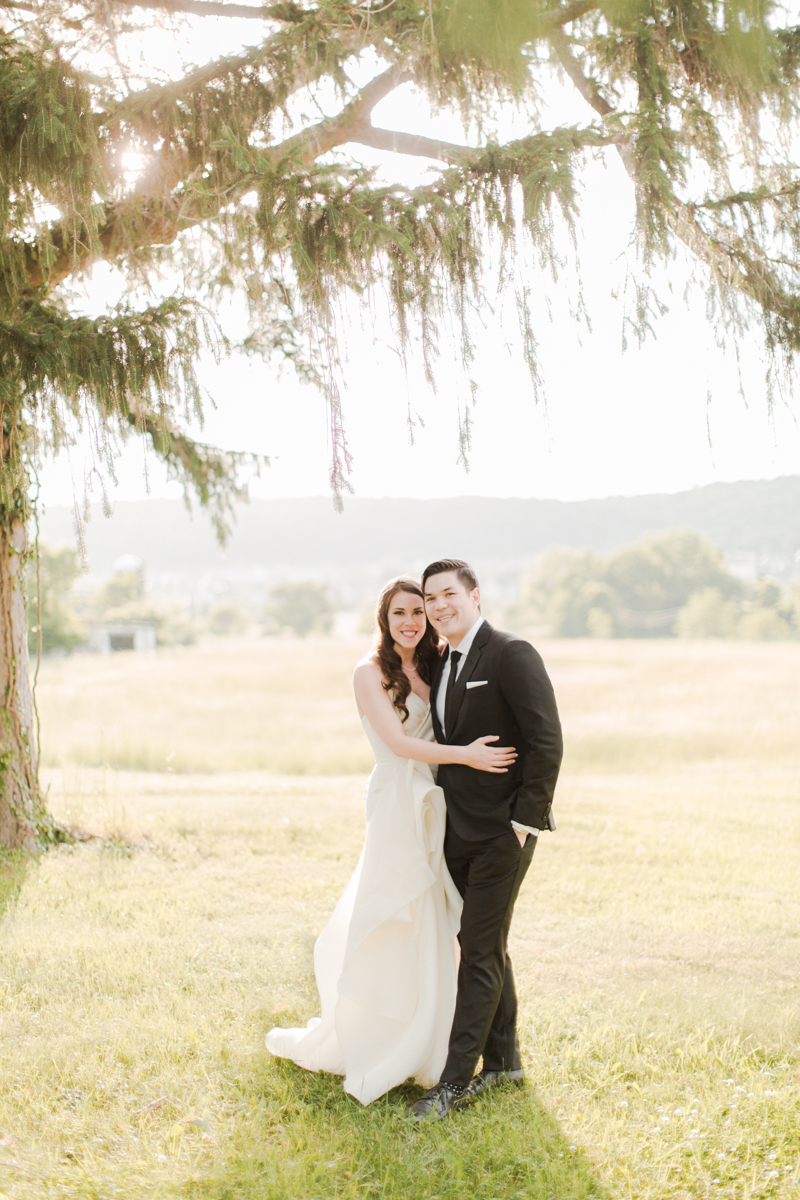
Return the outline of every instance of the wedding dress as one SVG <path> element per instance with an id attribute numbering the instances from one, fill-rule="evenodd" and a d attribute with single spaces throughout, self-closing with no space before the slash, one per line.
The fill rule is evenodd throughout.
<path id="1" fill-rule="evenodd" d="M 429 765 L 398 757 L 381 741 L 365 716 L 361 720 L 377 759 L 366 790 L 366 839 L 357 867 L 314 949 L 314 966 L 322 1013 L 302 1029 L 273 1028 L 266 1036 L 267 1049 L 276 1056 L 289 1058 L 306 1069 L 344 1075 L 344 1089 L 365 1105 L 411 1077 L 425 1087 L 438 1081 L 445 1062 L 456 997 L 458 932 L 462 901 L 442 858 L 446 807 Z M 410 713 L 404 727 L 409 736 L 433 741 L 430 708 L 413 691 L 406 702 Z"/>

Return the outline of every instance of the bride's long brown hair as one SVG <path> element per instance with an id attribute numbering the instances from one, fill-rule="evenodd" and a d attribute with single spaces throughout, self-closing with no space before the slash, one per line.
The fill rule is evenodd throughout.
<path id="1" fill-rule="evenodd" d="M 383 679 L 383 687 L 391 696 L 394 705 L 405 723 L 409 715 L 406 703 L 411 690 L 410 680 L 402 668 L 402 661 L 397 651 L 389 628 L 388 613 L 395 596 L 402 591 L 419 597 L 424 609 L 424 596 L 418 583 L 408 577 L 399 577 L 388 582 L 383 588 L 378 598 L 376 613 L 378 631 L 375 648 L 375 658 Z M 417 671 L 424 682 L 430 685 L 434 666 L 440 654 L 438 635 L 427 621 L 425 631 L 415 649 Z"/>

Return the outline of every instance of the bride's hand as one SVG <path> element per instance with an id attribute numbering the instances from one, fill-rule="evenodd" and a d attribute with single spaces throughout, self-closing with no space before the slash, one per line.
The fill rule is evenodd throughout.
<path id="1" fill-rule="evenodd" d="M 465 765 L 477 770 L 493 773 L 507 773 L 508 768 L 512 766 L 517 757 L 517 753 L 514 747 L 496 747 L 487 744 L 499 740 L 497 735 L 480 737 L 465 747 Z"/>

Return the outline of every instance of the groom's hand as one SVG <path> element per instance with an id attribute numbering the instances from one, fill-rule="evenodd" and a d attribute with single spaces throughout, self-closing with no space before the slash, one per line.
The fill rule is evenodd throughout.
<path id="1" fill-rule="evenodd" d="M 529 827 L 520 827 L 513 821 L 511 822 L 513 831 L 517 837 L 521 848 L 525 846 L 527 839 L 529 835 L 537 840 L 539 831 Z"/>

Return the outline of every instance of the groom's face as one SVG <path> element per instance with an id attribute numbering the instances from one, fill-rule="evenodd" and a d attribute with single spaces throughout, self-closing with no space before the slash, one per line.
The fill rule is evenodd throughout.
<path id="1" fill-rule="evenodd" d="M 479 616 L 480 594 L 479 587 L 469 592 L 460 580 L 456 572 L 444 572 L 429 577 L 425 584 L 425 606 L 428 619 L 439 634 L 447 639 L 451 646 L 455 649 Z"/>

